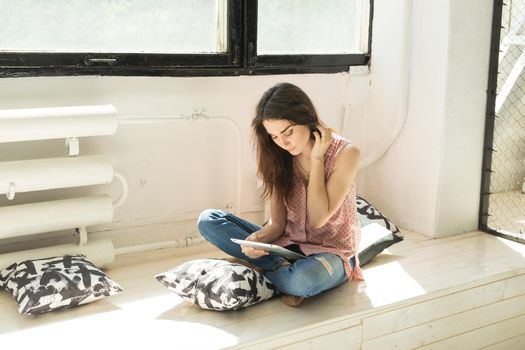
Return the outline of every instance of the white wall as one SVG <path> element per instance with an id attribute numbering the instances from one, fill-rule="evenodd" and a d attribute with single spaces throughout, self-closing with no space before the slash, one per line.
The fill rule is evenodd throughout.
<path id="1" fill-rule="evenodd" d="M 375 0 L 372 72 L 355 67 L 351 73 L 277 76 L 178 78 L 124 77 L 67 77 L 0 79 L 0 109 L 97 104 L 114 104 L 122 116 L 191 114 L 193 109 L 204 108 L 209 115 L 229 117 L 239 125 L 242 133 L 243 184 L 242 213 L 257 222 L 261 217 L 249 129 L 254 107 L 262 92 L 278 81 L 287 81 L 300 85 L 312 97 L 323 119 L 355 142 L 362 150 L 364 160 L 376 159 L 378 150 L 389 148 L 381 159 L 359 173 L 359 191 L 401 227 L 433 236 L 476 229 L 484 116 L 484 94 L 488 61 L 491 7 L 490 1 Z M 117 246 L 129 244 L 127 236 L 132 231 L 140 242 L 178 237 L 193 229 L 197 212 L 208 207 L 221 207 L 234 202 L 235 165 L 233 132 L 225 124 L 197 123 L 193 125 L 175 123 L 144 126 L 121 125 L 115 137 L 100 137 L 81 140 L 81 154 L 102 153 L 111 155 L 116 169 L 129 180 L 130 198 L 115 214 L 115 223 L 109 227 L 94 228 L 98 235 L 115 237 Z M 65 155 L 64 140 L 0 144 L 0 160 Z M 95 188 L 16 195 L 15 203 L 71 196 L 78 193 L 109 192 L 116 199 L 119 195 L 119 184 Z M 13 204 L 2 197 L 0 206 Z"/>
<path id="2" fill-rule="evenodd" d="M 384 131 L 375 135 L 369 142 L 376 145 L 393 125 L 397 125 L 396 119 L 405 119 L 405 124 L 395 143 L 381 160 L 367 169 L 362 176 L 364 180 L 361 192 L 367 193 L 370 200 L 401 226 L 417 232 L 433 234 L 435 230 L 435 222 L 438 175 L 440 164 L 439 157 L 445 98 L 448 37 L 448 1 L 398 1 L 397 5 L 387 1 L 376 1 L 372 70 L 372 109 L 370 118 L 378 122 L 386 119 Z M 381 57 L 390 57 L 390 52 L 395 49 L 400 40 L 391 40 L 393 47 L 381 55 L 375 55 L 376 50 L 382 50 L 382 44 L 392 38 L 392 34 L 401 23 L 406 32 L 401 32 L 397 35 L 406 41 L 401 56 L 405 60 L 394 66 Z M 405 75 L 389 82 L 392 86 L 386 89 L 385 93 L 380 93 L 382 86 L 376 82 L 388 80 L 388 70 L 401 71 L 405 70 Z M 399 16 L 391 15 L 402 8 L 403 22 L 399 23 Z M 393 101 L 387 104 L 383 103 L 386 92 L 391 96 Z M 382 70 L 376 71 L 376 65 L 385 66 Z M 392 55 L 395 59 L 399 55 Z"/>
<path id="3" fill-rule="evenodd" d="M 470 231 L 477 227 L 479 211 L 483 140 L 486 106 L 489 57 L 493 2 L 488 0 L 457 0 L 450 3 L 449 41 L 444 123 L 440 158 L 441 164 L 439 178 L 436 223 L 436 234 L 450 234 Z"/>
<path id="4" fill-rule="evenodd" d="M 464 1 L 456 0 L 444 1 L 419 0 L 401 2 L 410 9 L 409 70 L 408 108 L 405 125 L 398 139 L 382 160 L 373 165 L 362 174 L 363 181 L 361 190 L 401 226 L 431 236 L 454 234 L 477 229 L 478 216 L 485 105 L 485 93 L 487 81 L 492 9 L 492 1 Z M 374 50 L 390 38 L 396 23 L 391 14 L 396 13 L 399 3 L 377 0 L 374 33 Z M 395 111 L 387 109 L 390 105 L 383 105 L 379 97 L 371 100 L 370 105 L 379 108 L 368 117 L 376 120 Z M 374 54 L 372 64 L 372 96 L 374 96 L 375 65 L 382 57 Z M 380 133 L 375 139 L 376 144 L 380 139 Z"/>

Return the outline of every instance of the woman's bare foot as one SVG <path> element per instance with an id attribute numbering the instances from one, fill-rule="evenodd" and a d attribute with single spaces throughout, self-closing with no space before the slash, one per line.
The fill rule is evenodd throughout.
<path id="1" fill-rule="evenodd" d="M 295 307 L 300 305 L 303 301 L 306 298 L 297 296 L 289 295 L 283 295 L 282 298 L 282 302 L 287 305 Z"/>

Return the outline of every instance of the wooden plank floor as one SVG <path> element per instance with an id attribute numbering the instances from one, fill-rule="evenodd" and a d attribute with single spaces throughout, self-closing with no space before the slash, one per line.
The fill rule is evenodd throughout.
<path id="1" fill-rule="evenodd" d="M 258 349 L 272 348 L 295 349 L 316 348 L 375 349 L 428 347 L 439 348 L 479 339 L 471 329 L 487 334 L 501 327 L 509 328 L 509 337 L 491 337 L 477 345 L 493 349 L 523 349 L 525 310 L 515 308 L 525 297 L 525 246 L 480 232 L 475 232 L 439 239 L 432 239 L 405 231 L 405 241 L 393 246 L 364 267 L 365 281 L 348 283 L 305 302 L 298 308 L 287 307 L 276 298 L 244 310 L 233 312 L 216 312 L 203 310 L 182 300 L 157 282 L 152 276 L 186 261 L 203 257 L 221 257 L 225 255 L 204 244 L 186 250 L 171 249 L 119 257 L 114 267 L 106 272 L 124 288 L 125 292 L 79 308 L 36 316 L 22 316 L 17 313 L 15 301 L 5 292 L 0 292 L 0 344 L 42 349 L 68 345 L 80 349 L 91 349 L 98 344 L 103 348 L 194 349 L 249 348 Z M 511 307 L 513 314 L 502 314 L 499 323 L 478 321 L 478 315 L 486 315 Z M 453 322 L 466 322 L 462 317 L 474 318 L 471 328 L 450 333 L 447 327 Z"/>

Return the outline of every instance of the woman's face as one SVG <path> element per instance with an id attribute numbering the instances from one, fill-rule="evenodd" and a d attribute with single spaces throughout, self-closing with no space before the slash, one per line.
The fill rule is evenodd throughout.
<path id="1" fill-rule="evenodd" d="M 291 154 L 295 156 L 303 152 L 303 151 L 311 139 L 310 138 L 311 133 L 307 125 L 294 125 L 289 120 L 283 119 L 268 119 L 263 121 L 263 125 L 268 133 L 276 144 L 280 147 L 286 150 Z"/>

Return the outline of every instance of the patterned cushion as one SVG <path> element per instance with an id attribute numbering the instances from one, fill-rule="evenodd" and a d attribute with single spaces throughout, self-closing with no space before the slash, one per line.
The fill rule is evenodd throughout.
<path id="1" fill-rule="evenodd" d="M 260 273 L 243 265 L 217 259 L 197 259 L 185 263 L 168 271 L 159 274 L 155 276 L 158 281 L 184 299 L 206 309 L 221 311 L 245 308 L 270 298 L 278 293 L 271 283 Z"/>
<path id="2" fill-rule="evenodd" d="M 29 260 L 12 264 L 0 272 L 0 287 L 10 292 L 19 304 L 18 311 L 22 314 L 39 314 L 88 303 L 121 292 L 122 288 L 81 255 L 67 255 L 34 260 Z"/>
<path id="3" fill-rule="evenodd" d="M 386 217 L 365 199 L 359 196 L 356 196 L 357 208 L 359 221 L 362 229 L 361 243 L 368 240 L 367 234 L 373 234 L 373 242 L 367 242 L 366 247 L 361 248 L 358 255 L 359 257 L 360 265 L 363 266 L 372 260 L 377 255 L 390 246 L 403 240 L 401 233 L 397 226 Z M 371 224 L 378 224 L 387 229 L 386 230 L 375 227 Z"/>
<path id="4" fill-rule="evenodd" d="M 362 225 L 361 230 L 361 238 L 358 255 L 359 257 L 360 266 L 363 266 L 372 260 L 376 256 L 382 252 L 382 251 L 390 246 L 403 240 L 403 237 L 396 233 L 393 233 L 389 230 L 375 222 L 371 222 L 370 224 Z"/>
<path id="5" fill-rule="evenodd" d="M 382 213 L 378 210 L 365 199 L 359 196 L 356 196 L 357 210 L 361 221 L 363 216 L 366 221 L 376 222 L 381 225 L 385 227 L 389 230 L 394 233 L 400 233 L 400 232 L 396 225 L 392 222 L 386 217 L 382 215 Z M 360 226 L 364 226 L 362 221 Z"/>

